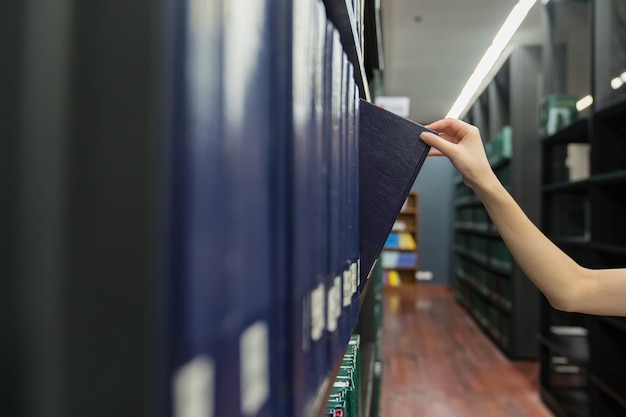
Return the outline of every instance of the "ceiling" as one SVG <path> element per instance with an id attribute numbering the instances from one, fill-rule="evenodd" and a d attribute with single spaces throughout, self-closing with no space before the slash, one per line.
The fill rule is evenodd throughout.
<path id="1" fill-rule="evenodd" d="M 410 100 L 410 119 L 422 123 L 428 123 L 445 117 L 471 74 L 502 24 L 518 0 L 381 0 L 381 12 L 383 32 L 384 70 L 383 74 L 384 96 L 408 96 Z M 541 31 L 542 25 L 541 0 L 537 2 L 511 42 L 512 45 L 523 43 L 539 43 L 542 38 Z"/>

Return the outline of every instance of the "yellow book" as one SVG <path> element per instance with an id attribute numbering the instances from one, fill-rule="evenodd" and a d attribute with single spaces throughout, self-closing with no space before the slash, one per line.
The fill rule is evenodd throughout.
<path id="1" fill-rule="evenodd" d="M 409 249 L 413 250 L 416 249 L 416 244 L 415 240 L 411 234 L 409 233 L 401 233 L 399 237 L 399 247 L 403 249 Z"/>
<path id="2" fill-rule="evenodd" d="M 394 270 L 390 270 L 389 272 L 388 270 L 388 282 L 389 286 L 396 287 L 400 285 L 400 276 L 398 272 Z"/>

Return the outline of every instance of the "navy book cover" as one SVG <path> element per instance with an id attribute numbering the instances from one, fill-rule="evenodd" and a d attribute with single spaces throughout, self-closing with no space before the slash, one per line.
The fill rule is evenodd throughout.
<path id="1" fill-rule="evenodd" d="M 420 134 L 425 131 L 436 133 L 419 124 L 392 113 L 371 103 L 360 99 L 359 162 L 359 222 L 360 236 L 359 241 L 361 260 L 361 282 L 365 282 L 409 193 L 429 151 L 430 147 L 419 138 Z"/>

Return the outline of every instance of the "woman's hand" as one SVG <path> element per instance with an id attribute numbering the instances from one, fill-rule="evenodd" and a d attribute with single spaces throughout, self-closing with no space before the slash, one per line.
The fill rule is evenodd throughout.
<path id="1" fill-rule="evenodd" d="M 460 173 L 465 184 L 473 189 L 489 185 L 492 181 L 497 180 L 491 168 L 487 159 L 479 130 L 473 126 L 457 119 L 448 118 L 432 123 L 426 127 L 439 132 L 439 136 L 425 131 L 420 137 L 423 141 L 432 147 L 429 156 L 446 156 Z"/>
<path id="2" fill-rule="evenodd" d="M 437 135 L 425 132 L 419 137 L 432 148 L 430 155 L 446 156 L 461 174 L 465 183 L 475 191 L 517 263 L 525 273 L 545 295 L 551 304 L 557 309 L 592 314 L 626 316 L 626 268 L 618 269 L 592 269 L 583 268 L 549 240 L 528 218 L 512 197 L 500 183 L 489 165 L 479 131 L 476 127 L 455 119 L 444 119 L 426 127 L 441 133 Z"/>

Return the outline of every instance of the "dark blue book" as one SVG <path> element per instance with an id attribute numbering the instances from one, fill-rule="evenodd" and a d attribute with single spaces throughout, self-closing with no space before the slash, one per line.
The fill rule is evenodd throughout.
<path id="1" fill-rule="evenodd" d="M 424 162 L 430 148 L 418 137 L 422 132 L 430 130 L 419 124 L 392 113 L 364 100 L 360 100 L 359 165 L 359 214 L 361 269 L 361 283 L 366 280 L 406 199 Z"/>
<path id="2" fill-rule="evenodd" d="M 398 258 L 397 266 L 400 267 L 408 267 L 413 268 L 417 266 L 417 253 L 413 252 L 402 252 L 404 253 L 399 253 Z"/>
<path id="3" fill-rule="evenodd" d="M 329 144 L 328 213 L 329 217 L 328 263 L 328 271 L 326 285 L 326 314 L 327 362 L 325 367 L 328 372 L 334 365 L 341 347 L 339 333 L 339 321 L 341 314 L 342 261 L 341 256 L 343 250 L 341 243 L 342 234 L 341 213 L 341 188 L 342 184 L 341 171 L 341 144 L 343 137 L 342 97 L 343 65 L 343 50 L 340 40 L 339 32 L 333 26 L 331 30 L 331 59 L 329 70 L 331 81 L 329 94 L 331 111 L 329 137 Z"/>
<path id="4" fill-rule="evenodd" d="M 292 131 L 290 174 L 290 206 L 292 226 L 290 235 L 292 288 L 291 292 L 292 306 L 290 327 L 292 331 L 290 339 L 291 343 L 293 408 L 291 415 L 303 415 L 308 402 L 315 394 L 315 389 L 319 381 L 315 375 L 315 360 L 310 347 L 321 339 L 324 330 L 319 320 L 320 313 L 311 309 L 320 307 L 312 304 L 312 296 L 317 304 L 325 289 L 317 290 L 321 254 L 320 239 L 321 210 L 319 201 L 322 171 L 323 167 L 319 166 L 321 155 L 318 133 L 321 129 L 316 102 L 323 100 L 321 80 L 314 79 L 314 69 L 319 68 L 323 59 L 323 47 L 319 50 L 316 44 L 325 38 L 325 16 L 317 16 L 314 0 L 293 3 L 292 76 Z M 316 22 L 320 17 L 324 18 L 321 33 Z"/>
<path id="5" fill-rule="evenodd" d="M 226 306 L 221 325 L 224 340 L 220 345 L 219 359 L 230 368 L 230 372 L 219 377 L 217 403 L 223 405 L 216 415 L 256 417 L 275 415 L 272 409 L 273 397 L 271 355 L 272 277 L 274 273 L 272 223 L 273 162 L 272 148 L 275 133 L 274 80 L 277 42 L 274 37 L 275 14 L 271 0 L 262 0 L 251 3 L 241 1 L 229 2 L 221 22 L 224 28 L 223 59 L 223 192 L 220 199 L 225 211 L 224 222 L 227 232 L 220 236 L 224 252 L 224 274 L 216 279 L 223 279 L 227 285 Z"/>
<path id="6" fill-rule="evenodd" d="M 188 407 L 197 407 L 206 411 L 211 415 L 218 413 L 217 390 L 221 376 L 230 371 L 219 358 L 221 341 L 220 320 L 224 315 L 228 290 L 224 278 L 223 261 L 225 254 L 221 236 L 227 233 L 224 227 L 223 194 L 223 162 L 224 144 L 222 138 L 222 71 L 216 64 L 221 61 L 222 27 L 220 23 L 221 3 L 214 1 L 208 3 L 205 13 L 192 20 L 189 9 L 181 7 L 177 12 L 176 66 L 174 70 L 173 94 L 174 104 L 173 135 L 172 190 L 172 246 L 169 297 L 169 361 L 171 369 L 169 381 L 171 397 L 167 415 L 182 415 Z"/>
<path id="7" fill-rule="evenodd" d="M 322 30 L 323 54 L 320 69 L 322 70 L 321 91 L 317 91 L 321 102 L 318 109 L 322 116 L 320 129 L 316 131 L 316 155 L 318 156 L 317 183 L 316 191 L 318 203 L 316 207 L 318 214 L 318 229 L 319 233 L 315 235 L 319 251 L 316 279 L 313 289 L 310 294 L 310 304 L 311 332 L 309 388 L 315 394 L 328 374 L 327 303 L 327 293 L 331 287 L 329 242 L 331 233 L 330 218 L 331 149 L 332 123 L 332 78 L 333 24 L 326 18 L 325 9 L 319 24 L 324 26 Z"/>
<path id="8" fill-rule="evenodd" d="M 353 76 L 353 66 L 344 52 L 344 75 L 342 96 L 343 100 L 343 122 L 344 120 L 342 147 L 342 203 L 342 229 L 343 233 L 342 244 L 342 310 L 340 321 L 340 344 L 345 347 L 351 335 L 353 327 L 352 318 L 353 279 L 351 274 L 352 270 L 351 265 L 353 261 L 352 238 L 355 232 L 350 220 L 356 215 L 351 206 L 352 199 L 351 192 L 353 188 L 354 178 L 351 165 L 354 158 L 354 149 L 351 145 L 354 130 L 353 123 L 354 113 L 353 109 L 354 101 L 353 87 L 354 83 Z"/>
<path id="9" fill-rule="evenodd" d="M 289 360 L 295 347 L 292 343 L 293 327 L 293 300 L 292 296 L 293 278 L 291 267 L 291 194 L 290 190 L 291 160 L 290 148 L 293 140 L 292 127 L 293 86 L 290 79 L 293 67 L 292 54 L 294 30 L 293 31 L 292 6 L 287 2 L 271 2 L 273 21 L 271 25 L 274 48 L 272 93 L 273 121 L 273 133 L 270 138 L 270 208 L 271 258 L 270 343 L 270 384 L 271 388 L 270 405 L 273 415 L 293 415 L 294 386 L 292 382 L 292 366 L 293 362 Z"/>
<path id="10" fill-rule="evenodd" d="M 352 141 L 351 146 L 353 150 L 351 154 L 353 158 L 351 162 L 352 172 L 354 179 L 352 183 L 353 187 L 351 192 L 352 198 L 351 208 L 352 214 L 350 218 L 352 228 L 354 232 L 352 235 L 352 263 L 350 267 L 353 287 L 352 302 L 352 321 L 355 325 L 358 320 L 361 308 L 360 297 L 360 271 L 361 263 L 359 243 L 359 238 L 360 234 L 359 227 L 359 131 L 359 106 L 360 102 L 359 97 L 359 89 L 355 81 L 352 85 L 353 102 L 352 109 L 354 113 L 352 120 L 353 131 L 351 137 Z"/>

